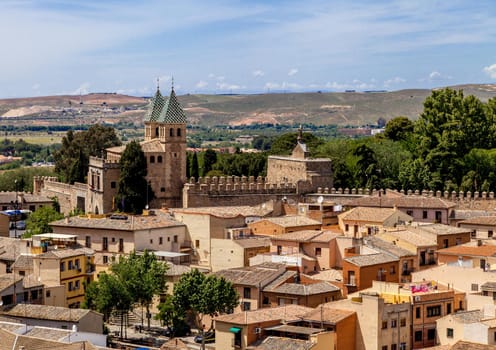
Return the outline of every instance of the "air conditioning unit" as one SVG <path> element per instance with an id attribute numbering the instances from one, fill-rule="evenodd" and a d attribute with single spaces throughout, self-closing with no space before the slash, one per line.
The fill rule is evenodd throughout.
<path id="1" fill-rule="evenodd" d="M 415 296 L 414 299 L 415 302 L 420 302 L 421 300 L 420 296 Z"/>
<path id="2" fill-rule="evenodd" d="M 260 327 L 256 327 L 255 330 L 255 334 L 261 334 L 261 328 Z"/>

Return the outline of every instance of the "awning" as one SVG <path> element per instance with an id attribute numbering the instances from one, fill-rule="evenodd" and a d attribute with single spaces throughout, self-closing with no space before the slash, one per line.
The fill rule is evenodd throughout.
<path id="1" fill-rule="evenodd" d="M 235 333 L 239 333 L 241 330 L 241 328 L 235 327 L 231 327 L 229 330 L 230 332 Z"/>

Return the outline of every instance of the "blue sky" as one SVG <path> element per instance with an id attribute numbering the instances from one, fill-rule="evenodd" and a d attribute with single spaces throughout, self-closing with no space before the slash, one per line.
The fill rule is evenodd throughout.
<path id="1" fill-rule="evenodd" d="M 244 0 L 119 0 L 1 0 L 0 5 L 0 98 L 97 92 L 115 92 L 140 96 L 153 94 L 158 76 L 162 90 L 168 90 L 172 75 L 177 93 L 243 93 L 285 91 L 397 90 L 407 88 L 426 88 L 469 83 L 496 83 L 496 4 L 494 0 L 416 0 L 412 1 L 320 0 Z"/>

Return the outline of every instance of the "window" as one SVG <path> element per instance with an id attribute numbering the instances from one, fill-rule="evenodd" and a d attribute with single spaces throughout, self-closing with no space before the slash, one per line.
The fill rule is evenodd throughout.
<path id="1" fill-rule="evenodd" d="M 447 314 L 451 314 L 452 310 L 452 305 L 453 304 L 449 303 L 447 305 Z"/>
<path id="2" fill-rule="evenodd" d="M 416 316 L 417 319 L 421 317 L 421 309 L 420 307 L 416 307 L 416 308 L 415 312 Z"/>
<path id="3" fill-rule="evenodd" d="M 195 248 L 200 248 L 200 240 L 195 240 Z"/>
<path id="4" fill-rule="evenodd" d="M 381 349 L 382 350 L 388 350 L 388 346 L 387 345 L 383 345 Z"/>
<path id="5" fill-rule="evenodd" d="M 447 337 L 449 338 L 453 338 L 454 334 L 454 332 L 453 328 L 447 328 Z"/>
<path id="6" fill-rule="evenodd" d="M 413 216 L 413 210 L 408 210 L 406 211 L 407 215 L 412 216 Z"/>
<path id="7" fill-rule="evenodd" d="M 493 236 L 493 231 L 492 230 L 488 230 L 488 238 L 492 238 Z"/>
<path id="8" fill-rule="evenodd" d="M 80 282 L 81 281 L 77 280 L 75 282 L 74 288 L 75 290 L 79 290 L 80 288 Z"/>
<path id="9" fill-rule="evenodd" d="M 160 190 L 160 192 L 165 192 L 165 187 L 161 187 Z"/>
<path id="10" fill-rule="evenodd" d="M 349 231 L 349 225 L 347 224 L 345 224 L 345 230 L 346 232 Z"/>
<path id="11" fill-rule="evenodd" d="M 394 265 L 390 267 L 390 273 L 391 275 L 395 275 L 396 271 L 395 270 L 395 266 Z"/>
<path id="12" fill-rule="evenodd" d="M 278 245 L 277 248 L 277 255 L 281 255 L 282 251 L 282 246 Z"/>
<path id="13" fill-rule="evenodd" d="M 321 249 L 322 248 L 319 247 L 315 248 L 315 255 L 317 256 L 321 256 L 322 254 Z"/>
<path id="14" fill-rule="evenodd" d="M 151 155 L 153 156 L 150 156 L 150 163 L 155 163 L 155 156 Z"/>
<path id="15" fill-rule="evenodd" d="M 355 271 L 350 270 L 349 272 L 348 270 L 348 284 L 354 286 L 356 285 Z"/>
<path id="16" fill-rule="evenodd" d="M 79 271 L 80 267 L 80 259 L 76 259 L 75 262 L 75 269 L 78 269 Z"/>
<path id="17" fill-rule="evenodd" d="M 170 242 L 170 237 L 167 237 L 167 241 Z"/>
<path id="18" fill-rule="evenodd" d="M 471 286 L 471 291 L 476 291 L 477 293 L 479 286 L 479 285 L 475 283 L 472 283 Z"/>
<path id="19" fill-rule="evenodd" d="M 169 136 L 173 137 L 174 135 L 174 129 L 172 128 L 170 128 L 169 132 Z"/>
<path id="20" fill-rule="evenodd" d="M 104 255 L 103 258 L 103 263 L 106 264 L 108 263 L 108 256 Z"/>
<path id="21" fill-rule="evenodd" d="M 181 130 L 179 127 L 177 130 L 177 136 L 181 136 Z"/>
<path id="22" fill-rule="evenodd" d="M 474 230 L 472 231 L 471 232 L 471 238 L 476 238 L 476 231 Z"/>
<path id="23" fill-rule="evenodd" d="M 160 155 L 158 156 L 157 157 L 157 161 L 158 163 L 162 163 L 163 159 L 161 155 Z"/>
<path id="24" fill-rule="evenodd" d="M 111 237 L 113 238 L 111 239 L 112 243 L 115 243 L 115 237 Z"/>
<path id="25" fill-rule="evenodd" d="M 444 248 L 448 248 L 449 244 L 449 243 L 448 239 L 444 239 L 443 242 L 443 246 Z"/>
<path id="26" fill-rule="evenodd" d="M 407 343 L 404 342 L 400 343 L 400 350 L 406 350 L 406 344 Z"/>
<path id="27" fill-rule="evenodd" d="M 436 329 L 429 329 L 428 332 L 427 339 L 430 340 L 434 340 L 436 337 Z"/>
<path id="28" fill-rule="evenodd" d="M 435 306 L 427 307 L 427 317 L 431 317 L 440 316 L 441 314 L 441 307 L 442 306 L 439 305 Z"/>
<path id="29" fill-rule="evenodd" d="M 68 291 L 72 291 L 73 289 L 73 282 L 72 281 L 68 283 Z"/>
<path id="30" fill-rule="evenodd" d="M 463 243 L 462 242 L 461 238 L 456 238 L 455 243 L 455 245 L 459 245 Z"/>
<path id="31" fill-rule="evenodd" d="M 163 243 L 163 237 L 159 237 L 159 245 L 162 245 Z"/>
<path id="32" fill-rule="evenodd" d="M 251 307 L 251 303 L 249 302 L 243 302 L 241 306 L 242 307 L 242 311 L 249 311 Z"/>
<path id="33" fill-rule="evenodd" d="M 174 243 L 177 243 L 178 241 L 178 236 L 176 235 L 174 235 L 173 240 Z"/>
<path id="34" fill-rule="evenodd" d="M 422 331 L 415 331 L 414 336 L 415 341 L 417 342 L 422 341 Z"/>
<path id="35" fill-rule="evenodd" d="M 119 241 L 119 252 L 124 252 L 124 242 L 123 238 L 120 238 Z"/>
<path id="36" fill-rule="evenodd" d="M 115 181 L 111 181 L 111 183 L 110 184 L 112 189 L 115 189 L 116 187 L 116 182 Z"/>
<path id="37" fill-rule="evenodd" d="M 392 320 L 391 321 L 391 328 L 396 328 L 397 326 L 397 321 L 398 320 L 394 319 Z"/>
<path id="38" fill-rule="evenodd" d="M 102 250 L 108 250 L 108 239 L 107 237 L 103 237 L 102 240 Z"/>
<path id="39" fill-rule="evenodd" d="M 397 344 L 391 344 L 391 350 L 397 350 Z"/>
<path id="40" fill-rule="evenodd" d="M 247 287 L 244 287 L 243 292 L 243 298 L 250 299 L 251 297 L 251 288 Z"/>
<path id="41" fill-rule="evenodd" d="M 439 223 L 440 221 L 441 223 L 442 217 L 442 212 L 440 211 L 436 211 L 435 214 L 435 221 Z"/>
<path id="42" fill-rule="evenodd" d="M 382 321 L 382 327 L 380 328 L 384 329 L 387 329 L 387 321 Z"/>
<path id="43" fill-rule="evenodd" d="M 150 239 L 150 244 L 153 244 L 153 239 Z"/>
<path id="44" fill-rule="evenodd" d="M 52 291 L 48 290 L 46 292 L 46 298 L 50 298 L 51 296 L 51 292 Z"/>
<path id="45" fill-rule="evenodd" d="M 494 340 L 496 343 L 496 331 L 494 334 Z"/>
<path id="46" fill-rule="evenodd" d="M 87 248 L 91 248 L 91 236 L 86 236 L 85 239 L 85 245 Z"/>
<path id="47" fill-rule="evenodd" d="M 424 210 L 422 214 L 423 219 L 427 219 L 428 217 L 428 211 Z"/>
<path id="48" fill-rule="evenodd" d="M 400 319 L 400 325 L 401 327 L 405 327 L 406 325 L 406 320 L 407 319 L 404 318 Z"/>

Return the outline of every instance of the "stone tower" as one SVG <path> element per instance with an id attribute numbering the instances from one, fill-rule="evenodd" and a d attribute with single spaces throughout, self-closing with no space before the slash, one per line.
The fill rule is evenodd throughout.
<path id="1" fill-rule="evenodd" d="M 145 130 L 145 139 L 141 146 L 147 159 L 148 174 L 147 179 L 150 183 L 155 195 L 155 199 L 150 201 L 150 208 L 163 206 L 178 207 L 182 206 L 182 189 L 186 179 L 186 116 L 178 101 L 173 86 L 169 98 L 164 98 L 158 89 L 149 106 L 144 118 Z"/>

